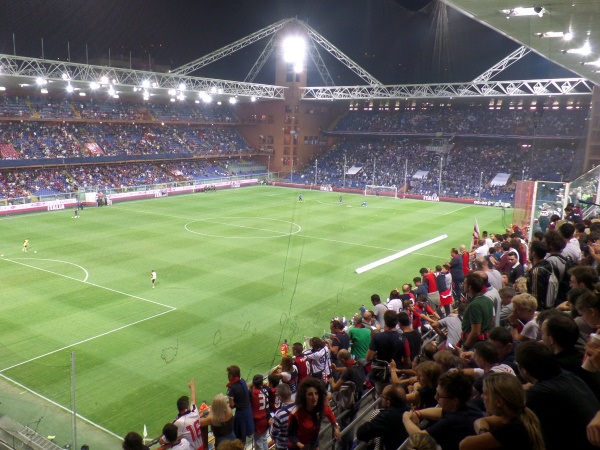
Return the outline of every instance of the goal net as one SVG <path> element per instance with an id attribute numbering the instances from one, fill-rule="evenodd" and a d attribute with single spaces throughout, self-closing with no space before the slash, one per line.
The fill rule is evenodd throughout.
<path id="1" fill-rule="evenodd" d="M 385 186 L 369 185 L 365 185 L 365 196 L 370 195 L 381 196 L 392 197 L 397 198 L 397 194 L 398 190 L 396 186 Z"/>

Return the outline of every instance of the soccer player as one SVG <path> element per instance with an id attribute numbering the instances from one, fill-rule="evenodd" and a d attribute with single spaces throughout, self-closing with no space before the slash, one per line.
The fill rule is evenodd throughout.
<path id="1" fill-rule="evenodd" d="M 341 195 L 339 198 L 339 204 L 342 204 L 343 200 Z"/>
<path id="2" fill-rule="evenodd" d="M 365 201 L 363 201 L 361 205 L 361 207 L 367 207 L 367 202 Z"/>
<path id="3" fill-rule="evenodd" d="M 301 193 L 298 198 L 299 203 L 300 202 L 303 202 L 303 198 Z"/>
<path id="4" fill-rule="evenodd" d="M 28 252 L 28 250 L 29 240 L 26 238 L 23 243 L 22 253 L 23 252 Z"/>
<path id="5" fill-rule="evenodd" d="M 78 218 L 78 209 L 76 206 L 74 209 L 74 213 L 73 218 L 76 218 L 74 219 Z"/>
<path id="6" fill-rule="evenodd" d="M 151 278 L 152 288 L 156 287 L 155 286 L 155 283 L 157 276 L 156 272 L 153 269 L 151 272 Z"/>

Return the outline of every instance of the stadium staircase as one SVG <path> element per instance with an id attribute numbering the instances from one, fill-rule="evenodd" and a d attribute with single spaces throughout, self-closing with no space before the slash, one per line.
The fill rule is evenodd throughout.
<path id="1" fill-rule="evenodd" d="M 40 114 L 36 111 L 32 104 L 30 100 L 26 100 L 25 102 L 31 113 L 31 117 L 38 119 L 41 118 Z"/>
<path id="2" fill-rule="evenodd" d="M 80 113 L 77 109 L 75 105 L 73 103 L 69 103 L 70 108 L 73 113 L 75 118 L 77 119 L 81 119 L 82 117 Z"/>
<path id="3" fill-rule="evenodd" d="M 13 445 L 9 448 L 15 448 L 15 439 L 22 443 L 18 448 L 36 450 L 60 450 L 62 448 L 50 440 L 42 436 L 32 429 L 24 425 L 18 423 L 6 416 L 2 416 L 0 419 L 0 433 L 1 431 L 3 441 L 13 441 Z"/>

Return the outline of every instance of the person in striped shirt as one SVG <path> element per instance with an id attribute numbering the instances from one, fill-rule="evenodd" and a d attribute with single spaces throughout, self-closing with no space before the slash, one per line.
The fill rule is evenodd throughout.
<path id="1" fill-rule="evenodd" d="M 291 390 L 288 384 L 281 384 L 277 386 L 277 394 L 281 403 L 280 407 L 274 414 L 271 420 L 271 428 L 270 433 L 271 437 L 275 442 L 277 450 L 287 450 L 288 446 L 288 433 L 287 433 L 290 415 L 295 411 L 295 405 L 291 398 Z"/>

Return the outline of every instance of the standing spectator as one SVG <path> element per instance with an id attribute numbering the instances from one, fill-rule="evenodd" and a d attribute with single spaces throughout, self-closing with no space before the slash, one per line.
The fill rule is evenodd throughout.
<path id="1" fill-rule="evenodd" d="M 524 267 L 520 264 L 519 259 L 518 253 L 516 251 L 512 251 L 508 253 L 508 259 L 510 266 L 508 277 L 508 283 L 513 286 L 516 283 L 517 279 L 521 278 L 524 274 Z"/>
<path id="2" fill-rule="evenodd" d="M 298 385 L 302 383 L 307 377 L 311 376 L 311 366 L 310 362 L 303 353 L 303 347 L 301 343 L 297 342 L 293 344 L 292 349 L 294 357 L 294 364 L 297 370 L 298 374 Z"/>
<path id="3" fill-rule="evenodd" d="M 450 274 L 450 266 L 446 264 L 447 265 L 441 266 L 436 266 L 436 270 L 440 274 L 436 277 L 436 281 L 440 297 L 440 305 L 444 310 L 444 315 L 447 316 L 451 314 L 451 306 L 453 302 L 451 286 L 452 286 L 452 278 Z"/>
<path id="4" fill-rule="evenodd" d="M 190 389 L 190 397 L 186 396 L 180 397 L 177 401 L 178 416 L 173 423 L 177 428 L 179 436 L 185 439 L 191 444 L 191 448 L 198 450 L 203 449 L 203 443 L 201 431 L 201 425 L 199 412 L 196 405 L 196 398 L 195 379 L 193 379 L 188 382 L 188 386 Z"/>
<path id="5" fill-rule="evenodd" d="M 423 284 L 427 286 L 427 293 L 428 303 L 435 312 L 439 315 L 441 314 L 440 307 L 440 294 L 438 290 L 437 279 L 438 274 L 431 271 L 426 268 L 421 268 L 420 271 L 423 280 Z"/>
<path id="6" fill-rule="evenodd" d="M 376 319 L 374 313 L 371 311 L 366 311 L 363 316 L 363 325 L 373 331 L 380 331 L 381 327 L 381 323 Z"/>
<path id="7" fill-rule="evenodd" d="M 390 292 L 390 294 L 388 300 L 387 308 L 393 310 L 397 313 L 401 310 L 403 305 L 400 292 L 396 289 L 395 289 Z"/>
<path id="8" fill-rule="evenodd" d="M 453 313 L 433 323 L 432 326 L 439 335 L 445 334 L 446 338 L 445 345 L 458 346 L 461 340 L 461 334 L 462 320 L 465 312 L 468 306 L 466 303 L 459 303 L 456 315 Z M 446 329 L 445 333 L 442 331 L 442 327 Z"/>
<path id="9" fill-rule="evenodd" d="M 582 450 L 590 450 L 594 447 L 586 440 L 586 426 L 600 408 L 600 403 L 592 392 L 581 379 L 569 372 L 561 369 L 550 348 L 541 342 L 533 341 L 520 343 L 517 349 L 517 360 L 521 376 L 532 385 L 526 392 L 526 404 L 539 418 L 547 450 L 563 450 L 567 448 Z"/>
<path id="10" fill-rule="evenodd" d="M 548 251 L 546 244 L 538 240 L 531 242 L 530 249 L 530 256 L 532 264 L 532 268 L 527 272 L 528 289 L 529 293 L 536 298 L 540 310 L 549 307 L 548 305 L 554 305 L 555 299 L 547 299 L 548 293 L 548 282 L 553 270 L 552 266 L 545 258 Z"/>
<path id="11" fill-rule="evenodd" d="M 290 387 L 292 401 L 294 401 L 297 392 L 299 375 L 296 367 L 294 364 L 294 359 L 288 356 L 283 356 L 281 362 L 281 364 L 277 366 L 271 371 L 271 375 L 275 376 L 281 379 L 282 382 Z"/>
<path id="12" fill-rule="evenodd" d="M 263 376 L 258 374 L 253 377 L 252 386 L 250 390 L 250 397 L 252 412 L 254 427 L 253 440 L 254 450 L 268 450 L 267 434 L 269 414 L 269 405 L 268 400 L 269 394 L 268 390 L 264 384 Z"/>
<path id="13" fill-rule="evenodd" d="M 499 325 L 503 327 L 508 327 L 508 317 L 513 313 L 514 309 L 513 310 L 512 300 L 517 293 L 512 287 L 504 287 L 499 290 L 499 294 L 501 301 L 500 314 L 500 318 Z"/>
<path id="14" fill-rule="evenodd" d="M 523 450 L 545 450 L 544 440 L 542 436 L 540 423 L 536 415 L 530 409 L 525 406 L 525 393 L 519 380 L 514 376 L 504 373 L 493 373 L 483 381 L 483 399 L 488 416 L 475 421 L 474 428 L 477 436 L 467 436 L 460 444 L 460 450 L 477 450 L 500 449 Z"/>
<path id="15" fill-rule="evenodd" d="M 337 353 L 341 350 L 348 350 L 350 347 L 350 338 L 348 334 L 344 331 L 344 327 L 342 323 L 338 320 L 332 320 L 330 324 L 331 338 L 329 343 L 329 347 L 331 356 L 331 363 L 335 364 L 338 363 Z"/>
<path id="16" fill-rule="evenodd" d="M 314 378 L 307 378 L 300 386 L 297 394 L 296 403 L 297 410 L 291 414 L 288 430 L 288 435 L 289 447 L 291 450 L 308 448 L 309 449 L 318 449 L 319 445 L 318 438 L 323 418 L 326 418 L 334 429 L 335 437 L 339 442 L 340 436 L 340 427 L 326 400 L 326 390 L 323 382 Z"/>
<path id="17" fill-rule="evenodd" d="M 396 330 L 398 319 L 398 315 L 389 309 L 384 316 L 385 326 L 383 332 L 374 334 L 371 339 L 371 343 L 367 355 L 367 361 L 372 361 L 376 359 L 388 364 L 393 360 L 405 367 L 409 367 L 410 361 L 409 357 L 410 351 L 408 341 L 401 336 Z M 376 391 L 380 395 L 384 387 L 389 383 L 389 376 L 385 380 L 374 380 L 376 385 Z"/>
<path id="18" fill-rule="evenodd" d="M 403 311 L 398 314 L 398 321 L 400 329 L 405 340 L 407 340 L 409 345 L 410 354 L 409 357 L 412 362 L 419 354 L 421 349 L 422 341 L 422 337 L 419 331 L 412 328 L 410 318 L 408 312 Z"/>
<path id="19" fill-rule="evenodd" d="M 371 302 L 373 305 L 373 310 L 374 316 L 381 325 L 384 321 L 383 316 L 386 310 L 387 312 L 387 306 L 381 302 L 380 297 L 378 294 L 373 294 L 371 297 Z"/>
<path id="20" fill-rule="evenodd" d="M 462 289 L 462 285 L 464 281 L 465 274 L 463 273 L 462 266 L 462 260 L 461 256 L 459 252 L 456 248 L 451 249 L 450 271 L 452 278 L 452 284 L 454 299 L 458 303 L 461 299 Z"/>
<path id="21" fill-rule="evenodd" d="M 348 334 L 351 340 L 351 351 L 357 361 L 366 366 L 366 355 L 369 347 L 371 336 L 371 330 L 363 325 L 361 315 L 355 315 L 353 319 L 354 325 L 348 332 Z"/>
<path id="22" fill-rule="evenodd" d="M 280 406 L 273 416 L 270 434 L 271 438 L 275 441 L 276 449 L 279 450 L 288 450 L 288 427 L 290 415 L 295 409 L 295 405 L 291 398 L 291 391 L 288 385 L 282 384 L 277 387 L 277 392 L 280 402 Z"/>
<path id="23" fill-rule="evenodd" d="M 236 410 L 233 425 L 236 438 L 245 443 L 247 437 L 252 436 L 254 431 L 254 426 L 252 416 L 252 409 L 250 403 L 249 391 L 245 380 L 241 378 L 240 367 L 233 365 L 227 368 L 228 381 L 227 388 L 227 395 L 231 408 Z"/>
<path id="24" fill-rule="evenodd" d="M 577 264 L 581 258 L 582 254 L 580 246 L 579 241 L 575 236 L 574 238 L 575 231 L 575 227 L 572 223 L 566 222 L 561 225 L 558 230 L 566 242 L 566 247 L 561 251 L 562 256 L 566 258 L 570 258 L 573 262 Z"/>
<path id="25" fill-rule="evenodd" d="M 331 362 L 329 349 L 323 340 L 318 337 L 314 337 L 308 342 L 312 349 L 305 351 L 305 354 L 308 361 L 310 361 L 311 367 L 311 376 L 325 382 L 330 374 L 330 366 Z"/>
<path id="26" fill-rule="evenodd" d="M 229 404 L 228 398 L 224 394 L 219 394 L 213 398 L 211 405 L 211 410 L 208 417 L 215 442 L 214 448 L 217 448 L 223 442 L 236 440 L 236 437 L 233 428 L 234 419 L 232 411 Z"/>
<path id="27" fill-rule="evenodd" d="M 483 295 L 484 281 L 482 277 L 475 273 L 469 273 L 465 279 L 465 292 L 471 300 L 464 314 L 461 326 L 462 327 L 461 344 L 464 351 L 469 350 L 474 346 L 476 342 L 486 340 L 489 332 L 493 326 L 493 319 L 494 313 L 492 301 Z"/>

